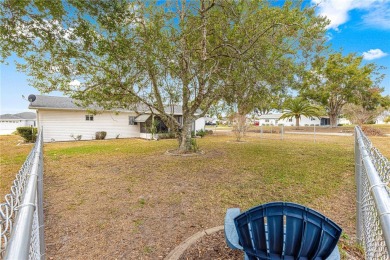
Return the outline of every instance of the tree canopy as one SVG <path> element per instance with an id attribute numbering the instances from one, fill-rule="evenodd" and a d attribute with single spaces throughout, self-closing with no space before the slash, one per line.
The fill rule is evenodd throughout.
<path id="1" fill-rule="evenodd" d="M 178 135 L 179 149 L 184 152 L 191 149 L 191 126 L 197 111 L 203 111 L 197 116 L 202 116 L 212 104 L 224 97 L 245 96 L 255 98 L 254 93 L 271 93 L 294 73 L 287 73 L 294 65 L 294 61 L 307 58 L 321 48 L 324 38 L 326 19 L 315 16 L 314 9 L 296 1 L 287 1 L 281 6 L 276 6 L 267 1 L 233 1 L 211 0 L 185 1 L 146 1 L 115 0 L 109 1 L 75 1 L 71 0 L 31 1 L 4 0 L 0 4 L 0 29 L 1 55 L 3 59 L 14 53 L 25 61 L 17 66 L 30 76 L 32 86 L 45 93 L 57 90 L 80 101 L 82 105 L 96 104 L 106 109 L 130 108 L 141 103 L 157 113 L 168 127 Z M 171 108 L 178 103 L 183 107 L 183 122 L 176 121 Z"/>
<path id="2" fill-rule="evenodd" d="M 307 70 L 303 78 L 303 83 L 301 91 L 302 95 L 320 104 L 325 107 L 330 118 L 331 126 L 337 126 L 337 119 L 340 114 L 343 107 L 348 103 L 359 104 L 368 109 L 374 109 L 380 102 L 385 101 L 380 94 L 383 90 L 378 86 L 383 77 L 379 72 L 379 68 L 373 63 L 363 64 L 362 59 L 364 58 L 352 53 L 344 56 L 340 53 L 333 53 L 326 57 L 317 57 L 312 64 L 310 70 Z"/>

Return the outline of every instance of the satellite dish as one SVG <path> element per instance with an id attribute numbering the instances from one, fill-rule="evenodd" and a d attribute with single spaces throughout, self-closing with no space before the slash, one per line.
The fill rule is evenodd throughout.
<path id="1" fill-rule="evenodd" d="M 34 102 L 36 100 L 36 96 L 32 94 L 31 93 L 28 97 L 28 101 L 30 102 Z"/>

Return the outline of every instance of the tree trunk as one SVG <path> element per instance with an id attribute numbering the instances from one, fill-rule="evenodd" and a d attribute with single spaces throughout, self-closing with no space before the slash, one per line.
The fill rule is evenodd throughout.
<path id="1" fill-rule="evenodd" d="M 183 120 L 183 125 L 182 130 L 179 136 L 179 149 L 180 153 L 187 153 L 192 151 L 192 144 L 191 140 L 192 140 L 191 134 L 192 130 L 192 120 L 186 119 L 187 120 Z"/>
<path id="2" fill-rule="evenodd" d="M 337 114 L 333 113 L 329 113 L 330 123 L 331 127 L 337 127 Z"/>
<path id="3" fill-rule="evenodd" d="M 243 137 L 244 137 L 246 130 L 246 114 L 240 113 L 240 112 L 235 115 L 235 124 L 233 128 L 234 133 L 236 137 L 236 141 L 240 142 Z"/>
<path id="4" fill-rule="evenodd" d="M 299 117 L 295 117 L 296 121 L 296 127 L 298 130 L 300 125 L 299 124 Z"/>

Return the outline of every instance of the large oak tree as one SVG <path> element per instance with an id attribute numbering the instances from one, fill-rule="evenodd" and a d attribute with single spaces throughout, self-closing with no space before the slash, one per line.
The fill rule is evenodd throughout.
<path id="1" fill-rule="evenodd" d="M 5 0 L 0 3 L 0 29 L 1 55 L 3 60 L 14 53 L 25 61 L 17 66 L 30 76 L 32 86 L 45 93 L 58 90 L 78 100 L 85 106 L 93 103 L 107 109 L 131 108 L 138 104 L 146 105 L 164 121 L 178 136 L 180 152 L 188 152 L 191 148 L 191 126 L 193 120 L 207 112 L 208 108 L 227 93 L 232 93 L 252 85 L 238 83 L 232 88 L 231 80 L 227 80 L 232 72 L 239 77 L 239 71 L 245 67 L 267 70 L 277 63 L 260 66 L 274 60 L 286 60 L 294 54 L 289 46 L 296 46 L 297 41 L 307 46 L 316 41 L 324 29 L 324 19 L 315 17 L 312 9 L 293 5 L 291 1 L 286 1 L 283 6 L 273 6 L 267 1 L 233 1 L 211 0 L 185 1 L 133 1 L 128 0 L 92 1 L 61 0 L 43 1 L 31 1 Z M 183 109 L 183 119 L 182 124 L 176 120 L 170 108 L 179 103 Z M 275 77 L 281 73 L 266 72 Z M 261 82 L 268 78 L 263 76 L 256 82 Z M 275 72 L 282 68 L 275 67 Z"/>
<path id="2" fill-rule="evenodd" d="M 383 90 L 378 86 L 384 76 L 379 73 L 378 68 L 375 64 L 371 63 L 363 64 L 363 58 L 352 53 L 344 56 L 340 53 L 333 53 L 326 57 L 319 57 L 313 62 L 310 71 L 309 69 L 303 78 L 301 93 L 302 95 L 322 105 L 326 110 L 330 119 L 330 123 L 332 127 L 337 127 L 337 119 L 345 105 L 349 103 L 354 104 L 360 104 L 369 109 L 369 107 L 376 107 L 382 99 L 380 94 Z"/>

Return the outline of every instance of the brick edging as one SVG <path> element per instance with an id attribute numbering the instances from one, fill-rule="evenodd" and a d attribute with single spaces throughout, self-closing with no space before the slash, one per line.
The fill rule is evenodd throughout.
<path id="1" fill-rule="evenodd" d="M 206 235 L 209 235 L 224 229 L 224 226 L 218 226 L 209 229 L 200 231 L 190 237 L 183 242 L 171 251 L 165 258 L 165 260 L 178 260 L 183 253 L 184 253 L 187 248 L 194 244 L 197 240 Z"/>

